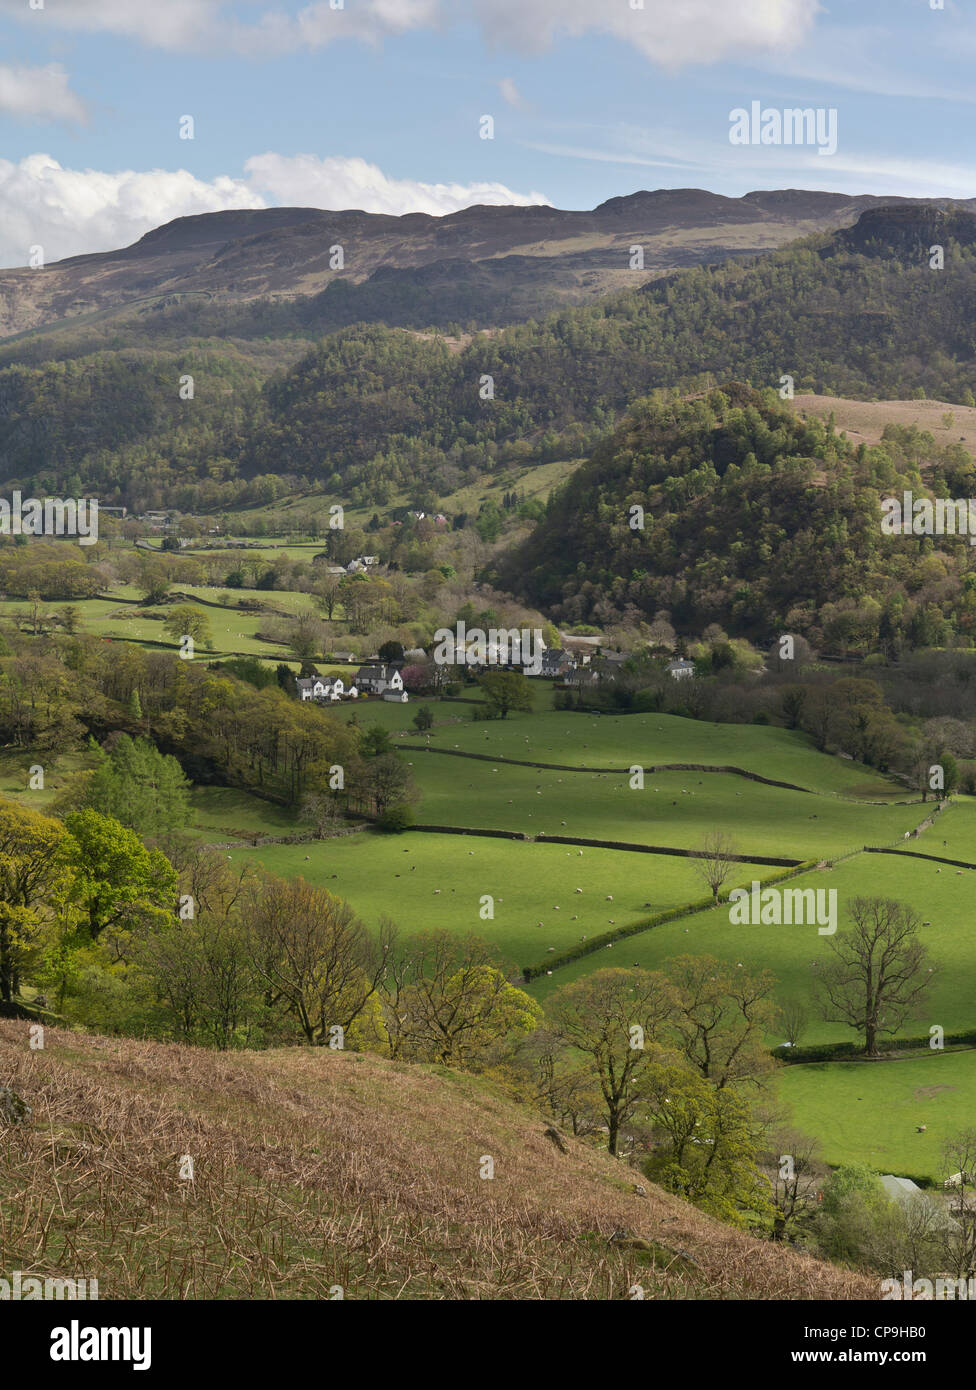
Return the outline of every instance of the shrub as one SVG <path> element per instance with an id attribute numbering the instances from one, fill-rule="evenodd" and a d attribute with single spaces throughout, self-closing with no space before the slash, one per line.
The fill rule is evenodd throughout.
<path id="1" fill-rule="evenodd" d="M 414 817 L 411 808 L 405 804 L 390 806 L 375 822 L 377 829 L 387 833 L 401 833 L 413 824 Z"/>

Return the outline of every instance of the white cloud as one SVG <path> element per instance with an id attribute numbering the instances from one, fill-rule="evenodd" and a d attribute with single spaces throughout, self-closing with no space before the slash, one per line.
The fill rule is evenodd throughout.
<path id="1" fill-rule="evenodd" d="M 542 52 L 561 36 L 579 37 L 589 33 L 605 33 L 632 45 L 654 62 L 668 68 L 757 52 L 788 51 L 798 46 L 810 32 L 820 7 L 818 0 L 646 0 L 642 9 L 633 9 L 623 0 L 531 0 L 445 0 L 452 11 L 467 15 L 473 6 L 487 39 L 530 52 Z"/>
<path id="2" fill-rule="evenodd" d="M 488 41 L 530 52 L 542 52 L 560 37 L 605 33 L 633 46 L 654 62 L 668 67 L 711 62 L 748 53 L 787 52 L 797 47 L 808 36 L 820 7 L 818 0 L 643 0 L 643 9 L 633 9 L 623 0 L 348 0 L 342 9 L 333 9 L 328 0 L 313 0 L 296 13 L 270 7 L 252 21 L 253 5 L 242 6 L 233 0 L 51 0 L 45 11 L 28 11 L 23 0 L 0 0 L 0 12 L 32 22 L 40 17 L 64 28 L 115 33 L 167 49 L 226 50 L 258 54 L 317 48 L 343 37 L 373 42 L 405 32 L 476 19 Z"/>
<path id="3" fill-rule="evenodd" d="M 441 21 L 441 0 L 348 0 L 342 9 L 333 9 L 328 0 L 314 0 L 294 15 L 276 7 L 260 12 L 254 20 L 254 3 L 242 5 L 233 0 L 50 0 L 43 11 L 27 11 L 26 0 L 0 0 L 0 13 L 35 24 L 43 22 L 69 30 L 109 33 L 168 50 L 231 51 L 257 56 L 303 48 L 317 48 L 336 39 L 353 38 L 371 42 L 414 29 L 432 27 Z"/>
<path id="4" fill-rule="evenodd" d="M 335 157 L 320 158 L 314 155 L 285 156 L 269 153 L 248 159 L 245 167 L 251 187 L 267 195 L 272 203 L 333 209 L 358 208 L 370 212 L 400 215 L 409 212 L 423 212 L 433 215 L 443 215 L 476 204 L 513 204 L 522 206 L 549 202 L 542 193 L 519 194 L 500 183 L 429 183 L 389 177 L 377 166 L 361 158 Z"/>
<path id="5" fill-rule="evenodd" d="M 13 67 L 0 64 L 0 111 L 20 119 L 59 122 L 85 122 L 88 114 L 86 105 L 69 87 L 67 74 L 59 64 L 51 64 L 44 67 Z"/>
<path id="6" fill-rule="evenodd" d="M 82 31 L 110 33 L 139 40 L 153 46 L 171 49 L 189 49 L 214 35 L 225 0 L 129 0 L 48 0 L 43 9 L 29 9 L 26 0 L 0 0 L 0 14 L 7 14 L 32 26 L 37 33 L 53 27 Z"/>
<path id="7" fill-rule="evenodd" d="M 542 153 L 595 162 L 657 168 L 670 171 L 707 167 L 695 159 L 663 154 L 657 157 L 649 157 L 622 150 L 532 141 L 525 141 L 525 147 Z"/>
<path id="8" fill-rule="evenodd" d="M 176 217 L 233 208 L 264 207 L 264 201 L 242 180 L 222 176 L 208 183 L 185 171 L 111 172 L 66 169 L 47 154 L 34 154 L 15 164 L 0 158 L 0 265 L 11 266 L 26 265 L 30 246 L 41 245 L 46 263 L 76 254 L 111 249 L 129 244 L 153 228 Z"/>
<path id="9" fill-rule="evenodd" d="M 268 152 L 246 162 L 246 177 L 221 176 L 206 182 L 185 170 L 108 171 L 66 169 L 48 154 L 34 154 L 17 163 L 0 159 L 0 266 L 25 266 L 31 246 L 42 245 L 46 263 L 83 253 L 110 250 L 130 244 L 150 230 L 178 217 L 229 209 L 286 205 L 332 209 L 359 208 L 365 211 L 398 214 L 420 211 L 439 216 L 477 203 L 526 205 L 548 201 L 540 193 L 521 195 L 498 183 L 444 184 L 391 178 L 375 165 L 358 158 L 302 156 L 287 157 Z"/>
<path id="10" fill-rule="evenodd" d="M 334 10 L 327 0 L 314 0 L 294 18 L 273 12 L 264 16 L 257 31 L 274 39 L 277 47 L 286 50 L 303 47 L 317 48 L 339 39 L 352 38 L 368 42 L 379 42 L 385 38 L 414 30 L 439 26 L 442 19 L 442 0 L 352 0 L 341 10 Z M 250 35 L 256 31 L 241 27 L 237 40 L 238 47 L 247 47 Z"/>

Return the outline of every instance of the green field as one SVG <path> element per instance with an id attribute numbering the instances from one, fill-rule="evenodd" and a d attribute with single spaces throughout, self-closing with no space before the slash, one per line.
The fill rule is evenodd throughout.
<path id="1" fill-rule="evenodd" d="M 776 1090 L 801 1131 L 818 1137 L 822 1159 L 831 1163 L 862 1162 L 886 1174 L 942 1176 L 941 1148 L 945 1139 L 972 1125 L 976 1106 L 976 1050 L 959 1050 L 908 1056 L 893 1061 L 790 1065 L 779 1071 Z M 926 1125 L 926 1133 L 916 1133 L 917 1125 Z"/>
<path id="2" fill-rule="evenodd" d="M 233 852 L 233 857 L 263 864 L 270 871 L 284 877 L 299 876 L 348 900 L 365 922 L 375 926 L 381 917 L 393 918 L 405 933 L 437 928 L 476 934 L 496 943 L 508 959 L 520 966 L 544 959 L 550 946 L 562 951 L 587 935 L 595 935 L 654 912 L 703 898 L 708 892 L 687 860 L 668 856 L 622 855 L 616 851 L 565 847 L 471 837 L 415 833 L 392 837 L 367 832 L 307 845 L 273 845 Z M 735 882 L 747 883 L 765 871 L 758 866 L 738 865 Z M 480 918 L 482 895 L 494 897 L 494 920 Z M 631 963 L 632 942 L 613 948 Z"/>
<path id="3" fill-rule="evenodd" d="M 857 895 L 890 897 L 913 906 L 926 926 L 921 927 L 921 939 L 930 949 L 937 972 L 922 1014 L 899 1031 L 905 1036 L 924 1035 L 931 1024 L 940 1024 L 947 1032 L 976 1026 L 972 963 L 976 950 L 971 903 L 976 883 L 976 871 L 960 871 L 898 856 L 863 854 L 848 860 L 831 870 L 815 871 L 792 879 L 789 888 L 836 888 L 839 913 L 839 933 L 846 928 L 845 902 Z M 811 992 L 811 965 L 826 954 L 828 938 L 820 935 L 815 925 L 792 926 L 732 925 L 727 908 L 720 908 L 657 927 L 626 942 L 627 960 L 655 970 L 670 956 L 686 952 L 707 954 L 742 964 L 744 969 L 768 968 L 779 982 L 776 995 L 780 1003 L 796 1000 L 808 1005 Z M 821 1021 L 812 1007 L 801 1044 L 857 1040 L 844 1024 Z M 593 956 L 560 970 L 547 984 L 550 989 L 595 968 Z M 782 1039 L 770 1036 L 772 1046 Z"/>
<path id="4" fill-rule="evenodd" d="M 188 829 L 208 842 L 228 841 L 245 836 L 263 837 L 291 835 L 307 831 L 309 827 L 301 822 L 291 810 L 233 788 L 196 786 L 191 793 L 194 817 Z"/>
<path id="5" fill-rule="evenodd" d="M 50 805 L 71 775 L 91 766 L 93 761 L 84 753 L 69 753 L 53 758 L 35 751 L 8 748 L 0 750 L 0 795 L 40 811 L 47 811 Z M 33 765 L 43 767 L 44 787 L 33 789 L 29 787 L 30 769 Z"/>
<path id="6" fill-rule="evenodd" d="M 556 772 L 417 751 L 413 758 L 405 751 L 423 796 L 417 815 L 424 823 L 510 830 L 531 834 L 570 835 L 681 848 L 698 848 L 708 831 L 727 827 L 742 854 L 802 859 L 835 857 L 868 844 L 883 845 L 899 841 L 920 822 L 924 814 L 920 805 L 871 806 L 767 786 L 734 775 L 661 771 L 647 776 L 642 790 L 631 789 L 627 775 L 583 772 Z"/>
<path id="7" fill-rule="evenodd" d="M 976 865 L 976 797 L 955 797 L 948 811 L 940 815 L 931 829 L 923 838 L 924 842 L 905 847 L 929 854 L 955 859 Z"/>
<path id="8" fill-rule="evenodd" d="M 530 714 L 510 714 L 507 719 L 469 726 L 464 732 L 452 731 L 450 739 L 435 730 L 432 743 L 515 759 L 575 766 L 627 768 L 634 765 L 695 764 L 738 767 L 772 780 L 788 782 L 807 789 L 859 799 L 885 801 L 914 799 L 915 794 L 892 780 L 842 758 L 823 755 L 801 733 L 765 726 L 717 724 L 665 715 L 592 715 L 549 711 Z"/>
<path id="9" fill-rule="evenodd" d="M 222 586 L 180 586 L 179 592 L 187 596 L 186 601 L 203 600 L 200 605 L 210 624 L 213 649 L 200 648 L 198 659 L 211 659 L 236 653 L 257 656 L 276 662 L 290 658 L 286 647 L 279 643 L 258 639 L 256 634 L 263 625 L 315 607 L 309 595 L 289 591 L 227 590 Z M 104 597 L 77 600 L 72 605 L 79 613 L 81 630 L 96 636 L 149 644 L 175 651 L 179 647 L 162 629 L 173 606 L 178 606 L 185 601 L 177 597 L 173 604 L 153 606 L 143 605 L 141 592 L 136 587 L 120 585 Z M 0 618 L 10 618 L 27 612 L 29 605 L 23 600 L 1 600 Z M 253 599 L 262 604 L 264 612 L 249 612 L 237 608 L 238 598 Z M 43 605 L 42 612 L 57 614 L 66 604 Z M 229 605 L 218 605 L 218 595 L 229 592 L 232 596 Z"/>

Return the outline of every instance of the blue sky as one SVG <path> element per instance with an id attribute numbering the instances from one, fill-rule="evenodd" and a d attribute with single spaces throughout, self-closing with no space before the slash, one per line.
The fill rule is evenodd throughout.
<path id="1" fill-rule="evenodd" d="M 292 204 L 399 212 L 448 212 L 474 202 L 548 202 L 577 209 L 642 188 L 697 186 L 736 196 L 753 188 L 804 187 L 843 191 L 968 197 L 976 194 L 976 165 L 970 133 L 976 118 L 976 0 L 855 0 L 556 0 L 343 0 L 188 0 L 0 0 L 0 264 L 24 264 L 32 244 L 43 244 L 46 259 L 124 244 L 171 217 L 223 207 Z M 730 145 L 729 112 L 757 101 L 765 107 L 828 107 L 837 111 L 838 149 L 828 157 L 809 147 Z M 494 140 L 479 139 L 479 119 L 494 117 Z M 194 140 L 179 139 L 179 120 L 194 119 Z"/>

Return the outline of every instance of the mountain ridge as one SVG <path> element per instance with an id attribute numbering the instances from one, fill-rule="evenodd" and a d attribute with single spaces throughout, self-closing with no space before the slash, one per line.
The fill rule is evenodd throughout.
<path id="1" fill-rule="evenodd" d="M 772 249 L 800 236 L 847 227 L 865 210 L 882 205 L 976 208 L 976 200 L 916 199 L 797 190 L 755 190 L 736 199 L 693 188 L 645 190 L 607 200 L 591 210 L 564 210 L 545 205 L 476 205 L 440 216 L 417 212 L 401 216 L 351 209 L 332 211 L 301 207 L 228 210 L 180 217 L 153 229 L 127 247 L 64 258 L 39 269 L 0 270 L 0 338 L 61 324 L 94 312 L 124 313 L 137 304 L 202 294 L 227 305 L 243 305 L 270 295 L 304 301 L 338 283 L 362 284 L 380 267 L 408 273 L 449 259 L 477 263 L 507 257 L 535 257 L 554 272 L 554 293 L 548 299 L 537 284 L 523 304 L 520 294 L 522 266 L 515 260 L 507 267 L 513 287 L 511 314 L 530 317 L 567 301 L 579 303 L 676 268 Z M 630 247 L 644 246 L 644 269 L 630 269 Z M 332 246 L 344 247 L 344 267 L 333 268 Z M 471 304 L 477 320 L 491 321 L 480 300 Z"/>

